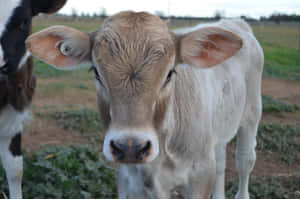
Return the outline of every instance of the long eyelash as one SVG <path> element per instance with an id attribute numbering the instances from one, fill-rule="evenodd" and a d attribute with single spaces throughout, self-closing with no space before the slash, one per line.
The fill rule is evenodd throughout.
<path id="1" fill-rule="evenodd" d="M 92 65 L 89 70 L 89 72 L 92 71 L 94 72 L 96 80 L 98 80 L 99 83 L 103 86 L 104 86 L 103 82 L 101 81 L 100 76 L 95 66 L 93 65 Z"/>
<path id="2" fill-rule="evenodd" d="M 165 87 L 170 81 L 172 77 L 172 75 L 177 74 L 177 70 L 176 72 L 175 68 L 174 68 L 170 70 L 165 81 L 164 86 Z"/>

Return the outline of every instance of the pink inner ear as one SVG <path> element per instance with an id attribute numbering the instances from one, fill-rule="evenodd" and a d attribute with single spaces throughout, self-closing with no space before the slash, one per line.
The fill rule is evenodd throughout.
<path id="1" fill-rule="evenodd" d="M 32 54 L 38 58 L 54 66 L 62 68 L 66 68 L 77 64 L 79 60 L 77 58 L 71 57 L 66 56 L 61 53 L 59 47 L 57 44 L 61 39 L 60 37 L 50 35 L 52 36 L 48 36 L 29 41 L 27 44 L 27 47 Z"/>
<path id="2" fill-rule="evenodd" d="M 229 32 L 225 35 L 221 34 L 214 34 L 208 35 L 204 41 L 198 41 L 196 46 L 190 49 L 188 54 L 186 54 L 183 58 L 186 62 L 192 65 L 207 68 L 214 66 L 221 63 L 232 56 L 236 54 L 238 50 L 242 47 L 242 40 L 238 37 Z M 189 48 L 188 45 L 185 45 L 186 48 Z M 192 55 L 193 56 L 189 56 L 189 54 Z"/>

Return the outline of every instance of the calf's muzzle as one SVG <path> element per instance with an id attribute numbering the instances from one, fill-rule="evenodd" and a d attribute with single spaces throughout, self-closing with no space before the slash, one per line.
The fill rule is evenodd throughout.
<path id="1" fill-rule="evenodd" d="M 150 140 L 143 142 L 139 142 L 138 140 L 134 139 L 127 139 L 125 140 L 120 140 L 114 141 L 113 139 L 110 143 L 111 152 L 114 157 L 118 162 L 125 163 L 140 163 L 144 162 L 151 153 L 151 151 L 152 145 Z"/>
<path id="2" fill-rule="evenodd" d="M 159 152 L 159 143 L 158 139 L 154 130 L 144 129 L 130 129 L 132 130 L 126 129 L 121 130 L 119 129 L 109 129 L 104 140 L 103 150 L 105 157 L 109 160 L 113 162 L 117 162 L 123 164 L 140 164 L 149 162 L 153 160 L 158 156 Z"/>

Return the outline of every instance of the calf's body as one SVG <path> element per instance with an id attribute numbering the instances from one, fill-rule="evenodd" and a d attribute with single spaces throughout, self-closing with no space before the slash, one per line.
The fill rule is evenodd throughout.
<path id="1" fill-rule="evenodd" d="M 170 32 L 165 24 L 159 18 L 147 13 L 122 12 L 107 19 L 100 30 L 87 34 L 69 28 L 58 26 L 47 29 L 30 37 L 27 42 L 28 48 L 34 55 L 59 68 L 66 68 L 77 65 L 85 61 L 93 61 L 99 108 L 106 130 L 103 151 L 108 160 L 121 163 L 118 182 L 120 199 L 169 199 L 175 190 L 186 199 L 210 198 L 212 192 L 214 199 L 224 199 L 225 145 L 237 134 L 237 167 L 239 174 L 239 191 L 236 196 L 237 199 L 248 199 L 248 180 L 255 161 L 255 140 L 257 127 L 261 114 L 261 101 L 260 86 L 263 64 L 263 53 L 249 26 L 242 20 L 224 20 L 216 23 L 198 26 L 194 28 Z"/>
<path id="2" fill-rule="evenodd" d="M 255 140 L 257 128 L 261 115 L 261 78 L 263 66 L 263 53 L 252 32 L 243 29 L 244 22 L 236 21 L 220 21 L 216 25 L 243 37 L 243 47 L 235 56 L 211 69 L 201 70 L 186 66 L 182 64 L 178 66 L 174 92 L 171 96 L 167 113 L 161 129 L 158 133 L 160 142 L 160 154 L 156 160 L 145 165 L 121 165 L 119 180 L 120 198 L 170 198 L 172 191 L 177 190 L 186 198 L 209 198 L 210 190 L 215 189 L 214 198 L 224 198 L 224 177 L 226 144 L 238 133 L 237 148 L 237 166 L 240 177 L 240 184 L 238 198 L 248 198 L 247 187 L 248 176 L 252 169 L 255 161 Z M 214 182 L 216 179 L 216 187 Z"/>

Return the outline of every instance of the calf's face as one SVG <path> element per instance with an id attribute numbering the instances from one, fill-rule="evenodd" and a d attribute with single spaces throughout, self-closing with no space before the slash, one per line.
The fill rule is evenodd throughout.
<path id="1" fill-rule="evenodd" d="M 78 65 L 86 61 L 92 62 L 95 73 L 95 82 L 99 100 L 99 109 L 107 130 L 103 148 L 104 154 L 108 160 L 123 163 L 143 163 L 153 161 L 159 154 L 159 132 L 171 102 L 170 98 L 175 91 L 176 65 L 183 62 L 195 67 L 207 68 L 215 65 L 234 55 L 243 46 L 240 38 L 234 34 L 216 27 L 207 27 L 182 35 L 175 35 L 169 31 L 166 24 L 157 17 L 148 13 L 122 12 L 107 19 L 99 30 L 91 33 L 85 34 L 70 28 L 58 26 L 47 29 L 30 37 L 27 41 L 27 47 L 35 56 L 58 68 L 65 69 Z"/>
<path id="2" fill-rule="evenodd" d="M 65 4 L 66 0 L 47 0 L 43 1 L 39 0 L 0 0 L 0 74 L 4 75 L 8 75 L 13 73 L 17 71 L 26 61 L 30 54 L 26 52 L 25 41 L 31 32 L 31 18 L 41 12 L 46 13 L 52 13 L 56 11 L 60 8 Z"/>

